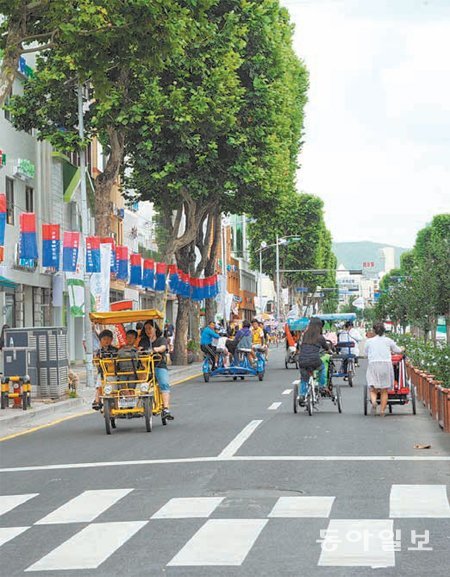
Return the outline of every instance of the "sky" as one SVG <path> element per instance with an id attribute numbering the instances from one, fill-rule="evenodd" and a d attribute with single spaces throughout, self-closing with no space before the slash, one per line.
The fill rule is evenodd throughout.
<path id="1" fill-rule="evenodd" d="M 404 247 L 413 246 L 417 232 L 432 220 L 433 215 L 450 211 L 450 0 L 280 0 L 289 9 L 295 28 L 294 46 L 297 53 L 305 62 L 310 74 L 309 101 L 306 110 L 304 145 L 299 160 L 298 189 L 321 197 L 325 203 L 326 221 L 335 241 L 372 241 Z"/>

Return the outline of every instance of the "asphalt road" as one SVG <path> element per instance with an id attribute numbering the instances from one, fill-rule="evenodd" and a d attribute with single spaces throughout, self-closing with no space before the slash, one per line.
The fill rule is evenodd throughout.
<path id="1" fill-rule="evenodd" d="M 450 440 L 422 409 L 413 417 L 409 406 L 399 407 L 388 417 L 364 417 L 362 400 L 365 366 L 360 368 L 353 389 L 341 381 L 344 409 L 341 415 L 330 401 L 324 401 L 314 416 L 292 412 L 291 382 L 298 376 L 294 369 L 285 370 L 282 349 L 273 349 L 265 381 L 194 380 L 173 388 L 173 410 L 176 420 L 165 427 L 156 422 L 152 433 L 146 433 L 141 419 L 119 423 L 112 436 L 106 436 L 100 414 L 87 415 L 1 443 L 0 540 L 1 574 L 10 577 L 30 572 L 38 576 L 131 576 L 210 577 L 289 576 L 447 576 L 450 542 L 450 509 L 448 499 L 450 475 Z M 431 450 L 414 450 L 416 444 L 431 444 Z"/>

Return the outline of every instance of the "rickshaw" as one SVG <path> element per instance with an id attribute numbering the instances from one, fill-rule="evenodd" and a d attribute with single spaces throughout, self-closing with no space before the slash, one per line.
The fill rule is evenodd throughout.
<path id="1" fill-rule="evenodd" d="M 297 370 L 299 369 L 297 344 L 300 338 L 302 332 L 307 327 L 309 320 L 306 318 L 302 318 L 298 319 L 288 319 L 288 320 L 285 326 L 286 344 L 285 364 L 285 368 L 288 369 L 290 365 L 294 365 Z"/>
<path id="2" fill-rule="evenodd" d="M 129 357 L 109 356 L 95 358 L 94 363 L 98 370 L 100 381 L 100 398 L 103 406 L 102 410 L 105 422 L 106 433 L 110 435 L 117 426 L 117 420 L 123 419 L 144 418 L 146 432 L 151 432 L 153 427 L 153 416 L 161 415 L 162 424 L 166 426 L 167 422 L 163 415 L 163 407 L 162 396 L 155 375 L 155 364 L 162 359 L 162 354 L 145 351 L 134 354 Z M 150 320 L 164 320 L 163 314 L 155 309 L 147 310 L 117 311 L 90 314 L 91 321 L 98 325 L 113 328 L 116 335 L 123 333 L 123 325 Z"/>
<path id="3" fill-rule="evenodd" d="M 388 391 L 388 407 L 389 413 L 392 413 L 392 407 L 395 405 L 406 405 L 411 403 L 411 409 L 413 414 L 416 415 L 416 389 L 413 383 L 409 384 L 406 376 L 405 359 L 405 355 L 401 353 L 402 354 L 392 354 L 391 358 L 394 370 L 394 387 Z M 368 415 L 369 397 L 368 385 L 364 386 L 364 394 L 363 398 L 364 402 L 364 415 Z M 378 393 L 377 398 L 377 404 L 380 404 L 380 396 Z"/>
<path id="4" fill-rule="evenodd" d="M 253 351 L 250 349 L 237 349 L 232 356 L 232 360 L 228 363 L 228 352 L 225 345 L 226 341 L 225 336 L 218 340 L 217 347 L 217 367 L 212 371 L 212 361 L 206 354 L 202 366 L 203 377 L 205 382 L 209 382 L 211 377 L 232 377 L 235 382 L 239 377 L 242 381 L 247 377 L 258 377 L 259 382 L 264 379 L 265 369 L 266 363 L 264 347 L 255 348 L 254 351 L 256 358 L 256 363 L 253 365 L 250 361 L 249 354 Z"/>

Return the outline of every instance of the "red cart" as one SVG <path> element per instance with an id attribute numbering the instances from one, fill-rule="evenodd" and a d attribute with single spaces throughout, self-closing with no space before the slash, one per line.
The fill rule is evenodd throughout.
<path id="1" fill-rule="evenodd" d="M 411 404 L 412 413 L 416 415 L 416 388 L 412 383 L 408 382 L 406 375 L 405 360 L 405 356 L 402 354 L 392 354 L 392 362 L 394 370 L 394 387 L 388 391 L 388 409 L 391 414 L 393 405 L 404 405 Z M 364 415 L 368 415 L 369 397 L 368 387 L 364 386 Z M 378 394 L 378 403 L 380 402 Z"/>

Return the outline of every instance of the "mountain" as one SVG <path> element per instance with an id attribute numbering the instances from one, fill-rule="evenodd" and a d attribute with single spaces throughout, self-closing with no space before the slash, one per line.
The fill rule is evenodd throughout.
<path id="1" fill-rule="evenodd" d="M 346 269 L 361 269 L 364 262 L 373 262 L 375 267 L 370 270 L 376 272 L 380 272 L 384 270 L 384 260 L 381 248 L 390 247 L 394 248 L 395 268 L 399 267 L 401 254 L 409 249 L 395 246 L 367 241 L 361 241 L 359 242 L 339 242 L 333 243 L 333 250 L 337 258 L 338 266 L 343 264 Z"/>

